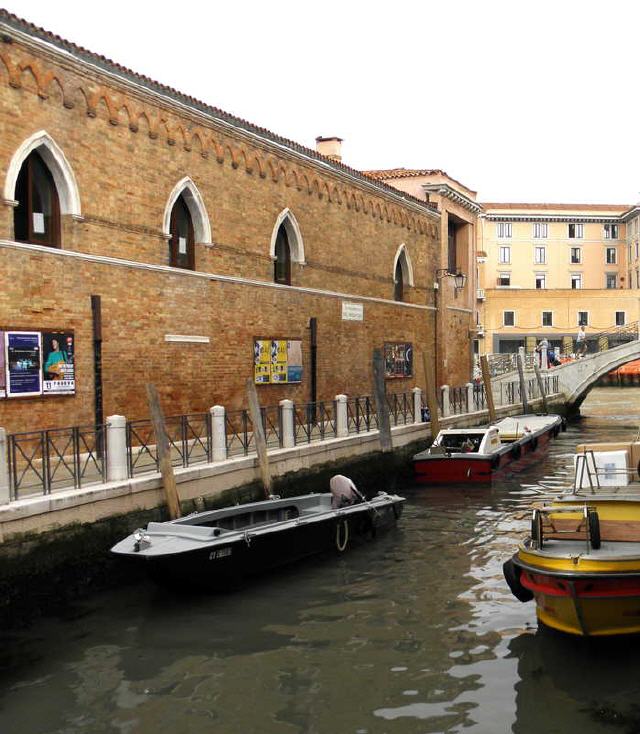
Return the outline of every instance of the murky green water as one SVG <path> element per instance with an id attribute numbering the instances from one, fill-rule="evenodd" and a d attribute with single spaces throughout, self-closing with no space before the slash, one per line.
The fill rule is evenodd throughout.
<path id="1" fill-rule="evenodd" d="M 546 476 L 549 483 L 567 480 L 565 467 L 576 444 L 583 440 L 614 440 L 634 437 L 640 424 L 640 388 L 595 390 L 583 407 L 584 418 L 559 437 L 538 463 L 526 463 L 491 489 L 406 488 L 407 504 L 399 529 L 343 557 L 296 567 L 226 595 L 185 598 L 169 596 L 146 584 L 95 597 L 79 605 L 73 618 L 47 621 L 3 641 L 0 663 L 0 734 L 200 734 L 393 734 L 439 732 L 623 733 L 640 732 L 640 641 L 590 642 L 537 630 L 533 605 L 516 602 L 503 581 L 500 567 L 528 527 L 529 486 Z"/>

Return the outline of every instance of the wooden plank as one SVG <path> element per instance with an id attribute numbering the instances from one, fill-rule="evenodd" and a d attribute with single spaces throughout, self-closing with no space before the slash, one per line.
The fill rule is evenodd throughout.
<path id="1" fill-rule="evenodd" d="M 534 370 L 536 377 L 537 382 L 540 392 L 542 398 L 544 414 L 548 414 L 548 406 L 542 378 L 539 368 L 534 360 Z"/>
<path id="2" fill-rule="evenodd" d="M 435 375 L 432 362 L 430 361 L 426 352 L 423 352 L 423 367 L 425 379 L 425 389 L 427 404 L 430 415 L 430 428 L 432 440 L 434 441 L 440 430 L 439 417 L 439 412 L 436 392 Z"/>
<path id="3" fill-rule="evenodd" d="M 483 354 L 480 358 L 480 363 L 485 391 L 490 423 L 495 423 L 497 419 L 491 384 L 491 378 L 487 356 Z"/>
<path id="4" fill-rule="evenodd" d="M 391 428 L 390 426 L 389 411 L 385 393 L 384 370 L 383 358 L 381 349 L 377 348 L 373 350 L 373 378 L 374 396 L 378 419 L 379 438 L 380 446 L 382 452 L 388 452 L 392 450 Z"/>
<path id="5" fill-rule="evenodd" d="M 523 412 L 525 415 L 529 413 L 529 409 L 527 397 L 526 384 L 524 376 L 524 370 L 522 356 L 519 352 L 516 356 L 516 362 L 518 371 L 519 379 L 520 391 L 522 402 L 523 408 Z"/>
<path id="6" fill-rule="evenodd" d="M 160 471 L 170 519 L 176 519 L 181 517 L 180 507 L 173 469 L 171 462 L 169 443 L 166 431 L 164 417 L 155 385 L 147 382 L 146 388 L 151 418 L 156 439 L 156 447 Z"/>
<path id="7" fill-rule="evenodd" d="M 271 494 L 271 481 L 269 463 L 267 451 L 266 441 L 259 402 L 256 388 L 253 379 L 249 378 L 246 384 L 246 389 L 249 407 L 253 428 L 253 434 L 257 452 L 265 498 L 268 499 Z"/>

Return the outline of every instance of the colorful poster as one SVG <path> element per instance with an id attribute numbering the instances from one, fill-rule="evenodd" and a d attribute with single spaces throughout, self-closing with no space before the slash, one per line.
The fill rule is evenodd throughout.
<path id="1" fill-rule="evenodd" d="M 290 383 L 300 383 L 302 380 L 302 342 L 299 340 L 292 340 L 287 343 L 288 347 L 287 352 L 288 356 L 287 371 L 287 381 Z"/>
<path id="2" fill-rule="evenodd" d="M 5 360 L 5 351 L 4 332 L 0 330 L 0 398 L 6 397 L 6 383 Z"/>
<path id="3" fill-rule="evenodd" d="M 42 394 L 41 349 L 41 334 L 36 332 L 7 331 L 5 335 L 6 389 L 7 397 L 24 397 Z"/>
<path id="4" fill-rule="evenodd" d="M 254 339 L 254 380 L 256 384 L 277 384 L 298 383 L 302 381 L 302 340 L 272 339 Z"/>
<path id="5" fill-rule="evenodd" d="M 412 376 L 412 343 L 390 343 L 388 342 L 384 344 L 384 365 L 386 378 L 403 378 Z"/>
<path id="6" fill-rule="evenodd" d="M 254 340 L 254 382 L 257 384 L 268 384 L 270 380 L 271 352 L 270 354 L 271 344 L 271 340 Z"/>
<path id="7" fill-rule="evenodd" d="M 43 374 L 43 393 L 48 395 L 59 394 L 75 394 L 75 364 L 74 335 L 70 332 L 42 332 Z"/>

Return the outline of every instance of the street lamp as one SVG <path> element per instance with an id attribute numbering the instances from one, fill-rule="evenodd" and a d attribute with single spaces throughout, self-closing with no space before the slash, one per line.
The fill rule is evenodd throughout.
<path id="1" fill-rule="evenodd" d="M 454 280 L 454 287 L 456 292 L 464 288 L 467 276 L 458 268 L 454 273 L 448 268 L 440 268 L 436 270 L 436 282 L 435 287 L 438 288 L 438 284 L 437 281 L 445 277 L 452 277 Z"/>

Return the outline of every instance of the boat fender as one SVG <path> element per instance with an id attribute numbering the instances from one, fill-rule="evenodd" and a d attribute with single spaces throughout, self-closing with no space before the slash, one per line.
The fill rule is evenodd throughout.
<path id="1" fill-rule="evenodd" d="M 588 510 L 587 519 L 589 531 L 590 544 L 593 550 L 598 550 L 601 546 L 601 536 L 598 512 L 594 510 Z"/>
<path id="2" fill-rule="evenodd" d="M 513 561 L 511 558 L 503 564 L 503 573 L 506 581 L 511 591 L 515 598 L 524 603 L 532 600 L 534 595 L 531 591 L 523 586 L 520 580 L 521 570 Z"/>
<path id="3" fill-rule="evenodd" d="M 338 521 L 336 528 L 336 547 L 339 552 L 343 552 L 346 548 L 348 543 L 349 535 L 349 527 L 348 522 L 345 518 L 342 521 Z M 343 530 L 341 533 L 341 527 Z"/>
<path id="4" fill-rule="evenodd" d="M 518 459 L 520 457 L 521 453 L 521 446 L 519 445 L 514 445 L 511 450 L 511 454 L 514 459 Z"/>

